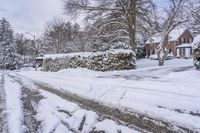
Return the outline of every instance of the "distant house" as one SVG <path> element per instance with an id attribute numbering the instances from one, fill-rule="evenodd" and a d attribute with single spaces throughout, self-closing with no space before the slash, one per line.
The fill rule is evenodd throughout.
<path id="1" fill-rule="evenodd" d="M 169 35 L 169 40 L 167 45 L 168 53 L 168 54 L 172 54 L 177 57 L 190 57 L 188 56 L 192 55 L 192 47 L 193 37 L 192 33 L 187 29 L 183 29 L 179 28 L 171 31 Z M 157 50 L 157 48 L 160 42 L 161 42 L 161 37 L 162 39 L 161 33 L 157 33 L 148 39 L 146 43 L 146 54 L 148 58 L 151 54 L 152 55 L 156 54 Z"/>

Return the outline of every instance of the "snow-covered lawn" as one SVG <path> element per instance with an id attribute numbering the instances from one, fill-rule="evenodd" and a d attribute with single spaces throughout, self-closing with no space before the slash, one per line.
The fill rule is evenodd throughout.
<path id="1" fill-rule="evenodd" d="M 200 72 L 195 70 L 193 67 L 193 63 L 191 59 L 178 59 L 170 60 L 166 61 L 166 65 L 162 67 L 157 67 L 157 61 L 153 60 L 144 59 L 137 61 L 137 69 L 135 70 L 124 71 L 102 72 L 97 72 L 85 69 L 70 69 L 64 70 L 57 72 L 39 72 L 31 71 L 11 73 L 14 75 L 20 75 L 29 79 L 38 81 L 46 83 L 60 90 L 66 90 L 84 97 L 87 98 L 96 100 L 101 102 L 107 105 L 121 108 L 125 108 L 131 111 L 146 115 L 153 118 L 160 119 L 167 122 L 170 122 L 175 125 L 190 128 L 190 129 L 200 131 L 200 86 L 199 88 L 200 80 Z"/>

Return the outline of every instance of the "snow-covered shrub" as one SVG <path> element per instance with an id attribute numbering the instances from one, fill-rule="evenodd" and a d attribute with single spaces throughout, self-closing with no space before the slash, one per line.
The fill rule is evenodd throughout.
<path id="1" fill-rule="evenodd" d="M 43 69 L 45 71 L 58 71 L 62 69 L 73 68 L 82 67 L 80 68 L 85 68 L 97 71 L 103 71 L 120 70 L 131 69 L 135 68 L 135 54 L 134 52 L 130 50 L 125 50 L 120 49 L 116 50 L 111 50 L 103 52 L 92 52 L 78 53 L 64 54 L 50 55 L 46 55 L 44 56 Z"/>
<path id="2" fill-rule="evenodd" d="M 198 48 L 200 48 L 200 35 L 199 35 L 195 37 L 192 44 L 193 44 L 193 49 Z"/>
<path id="3" fill-rule="evenodd" d="M 200 35 L 199 35 L 195 37 L 193 43 L 193 54 L 195 58 L 200 58 Z"/>

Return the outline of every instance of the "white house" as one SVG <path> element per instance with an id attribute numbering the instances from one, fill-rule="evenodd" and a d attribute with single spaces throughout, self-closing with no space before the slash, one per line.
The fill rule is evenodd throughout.
<path id="1" fill-rule="evenodd" d="M 177 57 L 179 58 L 183 57 L 181 58 L 191 58 L 193 54 L 193 52 L 192 43 L 184 43 L 186 44 L 182 44 L 176 47 L 177 53 Z"/>
<path id="2" fill-rule="evenodd" d="M 195 37 L 194 38 L 194 39 L 192 43 L 188 43 L 182 44 L 176 47 L 177 53 L 177 57 L 189 58 L 193 56 L 193 49 L 198 48 L 196 47 L 200 47 L 200 35 L 199 35 Z"/>

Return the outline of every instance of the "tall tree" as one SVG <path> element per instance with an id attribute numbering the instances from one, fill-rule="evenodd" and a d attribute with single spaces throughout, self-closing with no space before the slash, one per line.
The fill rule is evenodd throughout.
<path id="1" fill-rule="evenodd" d="M 160 43 L 158 47 L 158 53 L 157 51 L 159 62 L 158 60 L 158 65 L 161 66 L 165 65 L 164 64 L 165 58 L 167 54 L 167 50 L 166 47 L 168 43 L 169 38 L 169 34 L 172 30 L 181 25 L 185 23 L 189 20 L 190 11 L 187 7 L 188 3 L 187 4 L 188 0 L 169 0 L 169 7 L 165 8 L 166 14 L 162 19 L 162 38 Z"/>
<path id="2" fill-rule="evenodd" d="M 56 53 L 58 54 L 63 52 L 63 49 L 65 45 L 67 39 L 70 40 L 71 38 L 71 31 L 69 31 L 71 28 L 71 23 L 69 22 L 66 24 L 63 19 L 59 18 L 54 18 L 54 19 L 47 23 L 45 28 L 44 37 L 46 38 L 48 45 L 48 46 L 52 47 L 55 52 Z M 69 29 L 68 31 L 67 33 L 67 29 Z"/>
<path id="3" fill-rule="evenodd" d="M 44 35 L 45 43 L 47 43 L 47 46 L 52 48 L 55 51 L 53 52 L 58 54 L 61 53 L 65 53 L 74 52 L 83 51 L 83 47 L 82 46 L 83 40 L 82 42 L 83 35 L 81 31 L 80 33 L 80 25 L 76 23 L 74 24 L 73 25 L 70 21 L 66 22 L 63 19 L 59 18 L 54 18 L 54 19 L 47 23 L 47 25 L 45 28 Z"/>
<path id="4" fill-rule="evenodd" d="M 13 33 L 13 31 L 8 21 L 4 18 L 0 20 L 0 49 L 1 47 L 0 51 L 1 55 L 0 54 L 1 59 L 0 60 L 0 64 L 1 68 L 8 69 L 13 69 L 17 67 L 18 64 L 19 66 L 19 56 L 16 52 L 15 47 Z"/>
<path id="5" fill-rule="evenodd" d="M 25 38 L 24 34 L 19 34 L 18 32 L 15 36 L 16 50 L 16 52 L 22 56 L 25 56 L 28 50 L 28 48 L 29 40 Z"/>
<path id="6" fill-rule="evenodd" d="M 31 51 L 31 53 L 33 53 L 35 57 L 42 56 L 46 53 L 47 49 L 48 49 L 47 42 L 46 38 L 45 38 L 41 36 L 40 38 L 36 39 L 35 38 L 35 43 L 33 40 L 28 43 L 29 51 Z"/>
<path id="7" fill-rule="evenodd" d="M 97 0 L 93 1 L 93 5 L 91 0 L 65 0 L 64 5 L 66 13 L 73 15 L 77 15 L 80 11 L 84 11 L 88 13 L 88 14 L 87 18 L 91 20 L 92 23 L 95 20 L 97 26 L 95 27 L 98 32 L 96 34 L 98 38 L 101 38 L 101 40 L 106 40 L 104 39 L 109 38 L 107 43 L 108 45 L 118 40 L 119 41 L 124 40 L 128 40 L 133 50 L 137 49 L 136 48 L 136 42 L 135 44 L 136 37 L 137 23 L 137 17 L 140 18 L 146 15 L 150 15 L 148 14 L 153 10 L 154 6 L 152 1 L 150 0 Z M 97 42 L 98 44 L 98 39 L 95 39 Z"/>
<path id="8" fill-rule="evenodd" d="M 196 35 L 200 34 L 200 1 L 198 0 L 193 0 L 193 2 L 191 2 L 192 8 L 193 8 L 192 13 L 192 18 L 193 16 L 192 21 L 191 23 L 194 34 Z"/>

